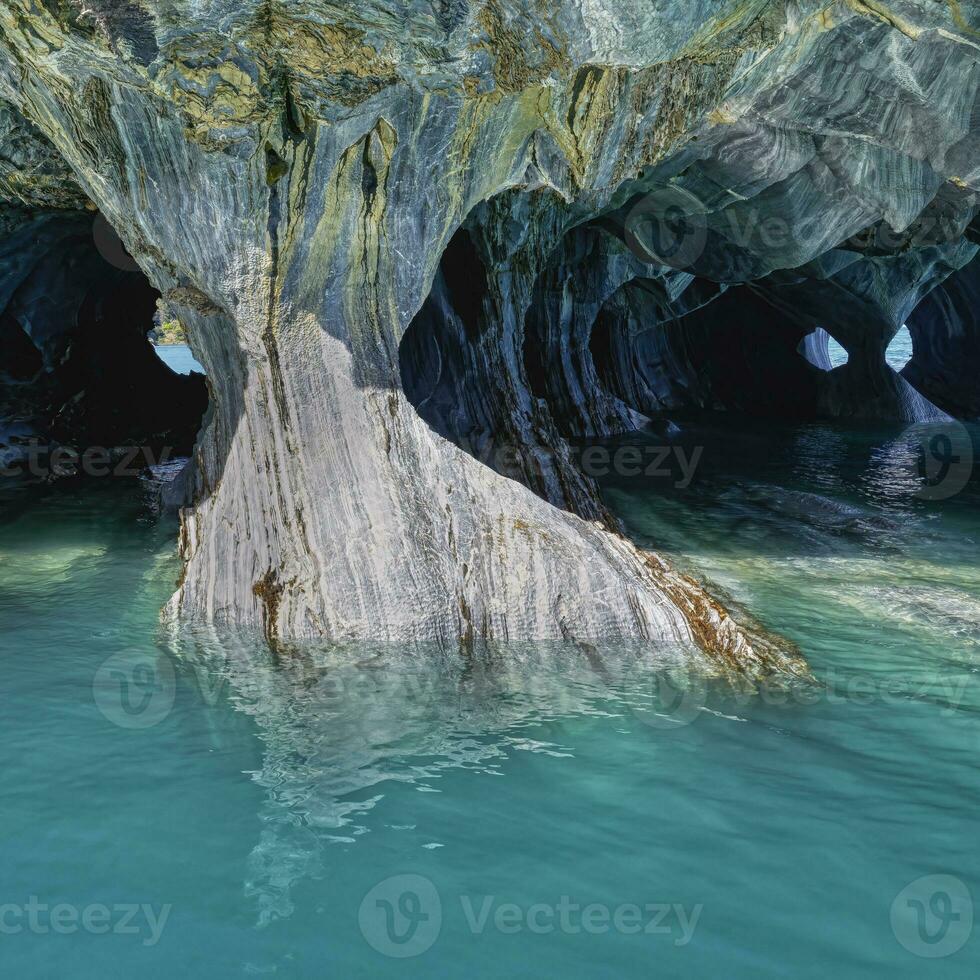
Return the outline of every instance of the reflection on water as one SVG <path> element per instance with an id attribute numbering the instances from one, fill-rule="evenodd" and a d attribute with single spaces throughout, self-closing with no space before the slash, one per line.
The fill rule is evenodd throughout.
<path id="1" fill-rule="evenodd" d="M 872 429 L 822 425 L 776 427 L 748 420 L 709 423 L 690 423 L 668 441 L 690 457 L 696 453 L 700 462 L 690 486 L 680 487 L 669 467 L 659 474 L 634 476 L 610 471 L 603 481 L 604 489 L 627 523 L 640 537 L 677 556 L 724 552 L 733 533 L 740 541 L 730 556 L 753 558 L 764 552 L 846 554 L 866 559 L 893 551 L 915 549 L 961 522 L 973 531 L 980 497 L 975 471 L 977 431 L 954 422 Z M 639 434 L 613 441 L 612 446 L 665 442 L 662 437 Z"/>
<path id="2" fill-rule="evenodd" d="M 564 643 L 500 645 L 452 655 L 436 646 L 328 646 L 308 644 L 275 654 L 253 637 L 198 627 L 169 638 L 168 649 L 179 669 L 212 705 L 222 699 L 254 720 L 263 748 L 263 766 L 251 776 L 267 792 L 261 837 L 250 856 L 246 893 L 256 900 L 262 925 L 294 911 L 289 889 L 300 879 L 324 874 L 323 848 L 335 843 L 352 845 L 371 830 L 364 816 L 383 800 L 386 783 L 406 783 L 421 792 L 439 792 L 439 780 L 446 770 L 459 769 L 497 777 L 509 753 L 520 751 L 567 758 L 575 754 L 569 746 L 533 737 L 535 729 L 577 717 L 616 718 L 630 712 L 655 727 L 685 725 L 708 702 L 709 682 L 691 667 L 688 651 L 619 644 L 601 649 Z M 154 674 L 169 672 L 155 661 Z"/>
<path id="3" fill-rule="evenodd" d="M 980 877 L 975 841 L 980 739 L 980 496 L 975 479 L 945 500 L 922 496 L 921 457 L 901 430 L 738 425 L 686 427 L 679 439 L 704 450 L 695 479 L 685 490 L 658 476 L 609 476 L 604 489 L 637 540 L 665 551 L 802 648 L 814 669 L 814 681 L 740 686 L 687 673 L 683 651 L 531 644 L 462 656 L 435 650 L 304 646 L 273 653 L 249 638 L 212 631 L 161 632 L 157 615 L 177 579 L 173 524 L 157 516 L 138 488 L 111 481 L 14 490 L 0 496 L 0 645 L 5 681 L 0 740 L 5 776 L 4 901 L 145 902 L 174 907 L 158 945 L 118 936 L 3 936 L 10 975 L 283 976 L 521 976 L 532 954 L 546 975 L 824 976 L 828 965 L 917 978 L 924 973 L 913 935 L 889 916 L 912 882 L 946 874 L 971 887 Z M 464 911 L 488 897 L 526 909 L 570 896 L 582 903 L 669 902 L 701 910 L 692 936 L 497 929 L 474 930 Z M 413 959 L 391 958 L 358 917 L 366 895 L 402 874 L 420 877 L 442 898 L 439 936 Z M 943 976 L 974 977 L 977 936 L 941 963 Z"/>

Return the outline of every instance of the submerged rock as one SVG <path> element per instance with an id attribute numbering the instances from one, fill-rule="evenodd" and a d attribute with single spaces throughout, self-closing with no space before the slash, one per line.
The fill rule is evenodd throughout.
<path id="1" fill-rule="evenodd" d="M 182 510 L 185 575 L 168 611 L 175 617 L 263 629 L 271 644 L 298 637 L 470 643 L 478 639 L 695 640 L 716 662 L 761 671 L 785 664 L 785 654 L 741 630 L 701 588 L 627 542 L 566 450 L 565 437 L 608 434 L 675 406 L 743 407 L 740 381 L 664 336 L 697 316 L 696 342 L 712 345 L 711 310 L 720 297 L 751 290 L 754 311 L 772 311 L 761 333 L 746 318 L 732 347 L 766 351 L 748 387 L 771 386 L 777 406 L 812 367 L 797 351 L 818 313 L 782 299 L 796 283 L 827 313 L 820 325 L 867 351 L 867 370 L 830 398 L 813 382 L 811 411 L 861 401 L 876 385 L 887 329 L 862 334 L 859 320 L 873 307 L 883 324 L 974 256 L 963 236 L 977 207 L 975 7 L 904 1 L 890 5 L 736 2 L 651 3 L 368 0 L 354 11 L 325 0 L 136 0 L 123 4 L 11 0 L 0 9 L 0 94 L 40 133 L 188 329 L 192 351 L 208 372 L 212 404 L 196 452 L 194 503 Z M 854 303 L 837 303 L 845 263 L 820 258 L 843 251 L 867 273 L 846 282 Z M 891 394 L 876 402 L 875 414 L 894 410 Z M 506 466 L 487 447 L 507 449 Z"/>

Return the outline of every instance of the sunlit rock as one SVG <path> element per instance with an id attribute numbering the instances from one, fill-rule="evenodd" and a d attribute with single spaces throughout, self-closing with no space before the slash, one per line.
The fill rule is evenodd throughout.
<path id="1" fill-rule="evenodd" d="M 971 258 L 961 238 L 975 211 L 975 45 L 970 4 L 707 4 L 425 2 L 370 0 L 352 11 L 327 2 L 144 0 L 123 4 L 12 0 L 0 9 L 0 93 L 47 138 L 183 323 L 212 388 L 212 409 L 197 451 L 195 503 L 183 511 L 184 574 L 171 616 L 262 629 L 273 646 L 291 638 L 430 640 L 452 646 L 481 639 L 643 639 L 697 644 L 715 664 L 759 671 L 787 664 L 777 647 L 743 632 L 702 589 L 622 538 L 590 482 L 568 460 L 564 437 L 619 431 L 682 401 L 680 387 L 706 382 L 692 358 L 661 357 L 662 379 L 635 398 L 645 368 L 631 362 L 634 339 L 695 315 L 708 344 L 711 307 L 751 281 L 754 308 L 777 311 L 751 358 L 751 336 L 736 339 L 743 361 L 766 375 L 783 363 L 820 373 L 797 353 L 811 315 L 788 317 L 777 299 L 787 282 L 816 280 L 807 295 L 826 307 L 827 254 L 872 228 L 891 232 L 881 258 L 851 248 L 862 268 L 888 272 L 874 308 L 903 308 Z M 884 327 L 862 335 L 852 322 L 848 342 L 867 376 L 829 396 L 814 383 L 813 404 L 828 411 L 863 397 L 876 382 Z M 917 416 L 891 381 L 871 412 Z M 735 407 L 718 376 L 697 404 Z M 506 467 L 485 451 L 502 443 L 510 453 Z"/>

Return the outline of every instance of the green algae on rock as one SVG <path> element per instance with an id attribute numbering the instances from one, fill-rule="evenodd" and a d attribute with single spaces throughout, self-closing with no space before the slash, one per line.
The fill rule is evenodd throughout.
<path id="1" fill-rule="evenodd" d="M 50 205 L 53 174 L 64 184 L 59 207 L 97 206 L 185 326 L 195 355 L 208 371 L 212 405 L 195 453 L 196 499 L 183 513 L 184 577 L 167 611 L 174 617 L 266 630 L 271 641 L 312 637 L 343 640 L 646 639 L 656 645 L 690 644 L 750 671 L 771 668 L 773 658 L 694 585 L 628 544 L 567 452 L 565 437 L 626 429 L 690 393 L 691 361 L 663 331 L 738 287 L 774 311 L 767 371 L 784 386 L 809 369 L 788 339 L 810 322 L 780 329 L 788 289 L 825 304 L 829 283 L 852 298 L 847 317 L 876 309 L 874 343 L 856 339 L 867 364 L 813 394 L 813 411 L 838 411 L 874 396 L 875 413 L 923 412 L 904 379 L 878 370 L 892 325 L 950 273 L 970 267 L 978 172 L 975 8 L 902 0 L 891 4 L 557 0 L 368 0 L 353 10 L 329 0 L 131 0 L 127 3 L 7 0 L 0 7 L 0 92 L 11 134 L 27 126 L 39 136 L 43 167 L 17 162 L 0 184 L 9 209 L 31 180 Z M 681 194 L 703 244 L 679 269 L 659 260 L 661 243 L 642 239 L 636 209 L 662 226 Z M 520 465 L 498 473 L 473 448 L 506 442 Z M 783 236 L 754 233 L 782 220 Z"/>

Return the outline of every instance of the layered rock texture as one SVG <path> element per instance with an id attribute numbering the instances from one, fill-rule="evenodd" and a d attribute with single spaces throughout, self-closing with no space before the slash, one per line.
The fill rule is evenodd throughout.
<path id="1" fill-rule="evenodd" d="M 262 629 L 274 645 L 290 638 L 433 640 L 448 645 L 491 639 L 653 640 L 662 647 L 695 643 L 716 663 L 757 671 L 793 664 L 792 656 L 741 628 L 693 582 L 625 541 L 567 450 L 566 438 L 608 435 L 687 408 L 907 419 L 976 412 L 976 396 L 961 366 L 975 362 L 977 335 L 969 303 L 975 247 L 970 238 L 979 181 L 976 11 L 969 3 L 759 2 L 634 0 L 368 0 L 356 6 L 320 0 L 4 0 L 0 5 L 0 91 L 12 126 L 27 127 L 43 146 L 26 161 L 4 152 L 7 210 L 59 208 L 59 228 L 96 207 L 185 325 L 213 390 L 207 425 L 198 443 L 195 503 L 183 512 L 184 575 L 171 616 Z M 815 328 L 825 328 L 853 354 L 845 370 L 827 372 L 802 355 Z M 917 354 L 901 378 L 884 365 L 884 347 L 908 319 Z"/>

